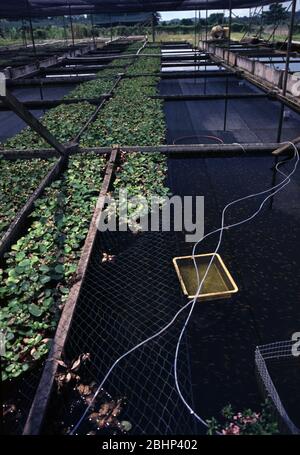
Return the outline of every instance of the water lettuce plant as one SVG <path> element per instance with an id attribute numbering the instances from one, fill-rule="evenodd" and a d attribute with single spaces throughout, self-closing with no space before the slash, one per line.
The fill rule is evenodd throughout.
<path id="1" fill-rule="evenodd" d="M 96 98 L 103 94 L 110 92 L 116 80 L 116 76 L 120 69 L 107 69 L 99 71 L 96 79 L 79 84 L 76 88 L 68 93 L 64 98 L 69 99 Z"/>
<path id="2" fill-rule="evenodd" d="M 130 153 L 124 154 L 124 160 L 122 164 L 119 168 L 116 174 L 116 178 L 114 182 L 114 194 L 116 197 L 120 190 L 126 188 L 129 197 L 142 196 L 147 198 L 148 201 L 152 194 L 163 197 L 169 195 L 169 189 L 165 186 L 165 182 L 167 170 L 167 162 L 165 156 L 159 153 L 148 153 L 142 154 L 139 152 Z"/>
<path id="3" fill-rule="evenodd" d="M 2 380 L 18 376 L 46 353 L 49 347 L 49 340 L 56 326 L 61 308 L 67 297 L 88 229 L 101 184 L 105 165 L 105 158 L 90 154 L 70 158 L 69 168 L 60 179 L 52 183 L 45 191 L 44 195 L 36 201 L 35 208 L 31 216 L 31 225 L 26 234 L 17 241 L 6 255 L 6 267 L 0 271 L 0 329 L 5 333 L 6 345 L 6 353 L 2 360 Z"/>
<path id="4" fill-rule="evenodd" d="M 42 122 L 57 139 L 62 143 L 67 142 L 74 138 L 87 121 L 94 111 L 96 107 L 86 102 L 68 105 L 61 105 L 53 109 L 49 110 L 41 120 Z M 8 139 L 4 145 L 4 148 L 9 149 L 30 149 L 49 148 L 50 146 L 35 132 L 31 128 L 27 127 L 12 138 Z"/>
<path id="5" fill-rule="evenodd" d="M 43 160 L 39 159 L 27 160 L 19 160 L 13 161 L 5 160 L 0 158 L 0 172 L 1 176 L 0 183 L 0 239 L 11 222 L 12 222 L 18 211 L 26 202 L 29 197 L 37 187 L 40 182 L 53 165 L 53 160 Z"/>
<path id="6" fill-rule="evenodd" d="M 156 100 L 148 97 L 156 94 L 157 90 L 156 85 L 160 79 L 152 77 L 141 77 L 126 79 L 122 80 L 118 88 L 114 97 L 105 105 L 103 110 L 99 114 L 94 123 L 89 126 L 82 138 L 82 145 L 87 147 L 98 146 L 109 146 L 113 144 L 126 145 L 159 145 L 164 141 L 165 135 L 165 123 L 161 100 Z M 147 58 L 139 57 L 127 70 L 127 74 L 136 74 L 142 71 L 146 73 L 151 72 L 157 72 L 160 68 L 160 59 L 155 57 L 151 58 Z"/>
<path id="7" fill-rule="evenodd" d="M 161 61 L 160 56 L 161 58 L 161 50 L 159 46 L 155 47 L 145 47 L 141 53 L 141 56 L 137 59 L 135 63 L 128 68 L 127 74 L 150 73 L 154 73 L 160 70 Z M 155 57 L 146 57 L 147 54 L 158 55 Z M 142 56 L 145 55 L 145 58 Z"/>
<path id="8" fill-rule="evenodd" d="M 103 108 L 95 122 L 91 124 L 82 136 L 81 145 L 85 147 L 106 146 L 110 146 L 114 144 L 133 146 L 134 145 L 158 145 L 163 142 L 165 135 L 165 123 L 161 100 L 150 99 L 149 95 L 155 94 L 156 90 L 155 86 L 150 85 L 155 82 L 155 78 L 145 78 L 141 77 L 136 79 L 126 79 L 121 82 L 115 95 Z"/>
<path id="9" fill-rule="evenodd" d="M 114 97 L 107 103 L 94 122 L 89 127 L 83 135 L 80 144 L 85 147 L 108 146 L 115 144 L 131 146 L 138 145 L 158 145 L 164 142 L 166 129 L 162 102 L 149 97 L 157 93 L 157 85 L 159 78 L 150 76 L 125 79 L 120 83 Z M 136 196 L 145 196 L 148 202 L 151 195 L 166 196 L 170 191 L 165 185 L 165 179 L 167 167 L 165 155 L 157 154 L 128 153 L 123 155 L 123 160 L 114 183 L 114 197 L 118 197 L 119 189 L 126 189 L 129 197 Z M 128 68 L 127 73 L 134 74 L 142 72 L 157 72 L 160 68 L 160 59 L 155 57 L 144 58 L 140 57 Z M 150 48 L 149 51 L 155 53 L 160 57 L 160 47 Z M 143 50 L 147 52 L 147 47 Z"/>

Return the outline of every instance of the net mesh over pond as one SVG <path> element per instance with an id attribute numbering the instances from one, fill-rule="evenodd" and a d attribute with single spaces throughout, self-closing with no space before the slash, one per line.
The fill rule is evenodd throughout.
<path id="1" fill-rule="evenodd" d="M 178 373 L 183 395 L 199 415 L 205 419 L 220 416 L 220 410 L 230 402 L 237 411 L 249 408 L 259 412 L 262 399 L 258 392 L 254 359 L 255 347 L 282 337 L 288 338 L 297 328 L 299 309 L 297 302 L 298 285 L 293 270 L 297 270 L 297 253 L 295 246 L 299 227 L 299 190 L 295 180 L 275 199 L 273 209 L 268 206 L 254 222 L 239 229 L 226 232 L 220 253 L 241 290 L 226 302 L 221 300 L 196 306 L 180 350 Z M 127 351 L 165 326 L 185 303 L 172 264 L 173 257 L 191 253 L 191 244 L 184 243 L 180 233 L 149 232 L 136 236 L 126 233 L 102 233 L 97 237 L 65 349 L 65 357 L 70 360 L 85 352 L 91 353 L 91 361 L 85 365 L 84 378 L 99 385 L 112 364 Z M 187 312 L 183 312 L 174 325 L 159 337 L 132 353 L 118 364 L 104 385 L 104 389 L 115 399 L 126 396 L 127 400 L 121 419 L 131 422 L 133 434 L 197 434 L 205 431 L 189 413 L 178 396 L 175 386 L 173 366 L 176 344 Z M 205 195 L 205 228 L 207 232 L 219 226 L 222 207 L 231 200 L 271 186 L 273 158 L 269 157 L 202 160 L 196 157 L 188 158 L 177 157 L 169 160 L 169 185 L 173 193 L 179 195 Z M 58 417 L 55 396 L 50 399 L 51 406 L 46 417 L 44 432 L 55 432 L 52 423 L 56 419 L 59 432 L 76 424 L 86 408 L 83 401 L 75 406 L 72 400 L 63 399 L 62 414 Z M 261 200 L 251 200 L 235 209 L 228 217 L 228 222 L 234 222 L 253 212 Z M 205 243 L 199 253 L 214 251 L 216 238 Z M 89 431 L 89 422 L 85 420 L 78 432 L 85 433 Z M 289 374 L 286 378 L 288 387 L 292 386 Z M 281 232 L 289 232 L 289 236 L 283 236 Z"/>
<path id="2" fill-rule="evenodd" d="M 102 380 L 110 367 L 119 357 L 134 346 L 160 330 L 184 304 L 175 271 L 172 266 L 172 260 L 177 250 L 177 242 L 174 233 L 150 232 L 135 235 L 128 233 L 107 233 L 98 235 L 91 260 L 76 309 L 65 351 L 67 358 L 72 359 L 84 352 L 90 353 L 91 361 L 85 367 L 84 376 L 98 385 Z M 131 423 L 133 434 L 196 434 L 204 430 L 197 427 L 196 422 L 182 403 L 175 388 L 173 365 L 176 345 L 187 312 L 185 311 L 168 331 L 131 354 L 118 364 L 104 385 L 104 389 L 115 399 L 126 397 L 126 405 L 121 417 Z M 179 358 L 179 378 L 184 395 L 191 401 L 191 375 L 186 340 L 184 338 Z M 77 422 L 85 408 L 83 402 L 72 414 L 73 403 L 66 404 L 61 418 L 67 427 Z M 86 422 L 79 428 L 79 433 L 87 432 L 91 429 Z M 45 423 L 45 432 L 53 431 L 49 425 L 52 419 L 48 418 Z"/>

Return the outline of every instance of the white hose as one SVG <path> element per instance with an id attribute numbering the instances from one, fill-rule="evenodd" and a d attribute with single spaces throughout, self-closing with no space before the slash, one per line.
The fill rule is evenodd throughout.
<path id="1" fill-rule="evenodd" d="M 245 223 L 254 218 L 262 209 L 266 201 L 272 197 L 290 183 L 290 178 L 296 170 L 299 159 L 298 151 L 295 145 L 291 142 L 287 142 L 293 146 L 295 151 L 294 155 L 291 160 L 296 157 L 296 161 L 293 170 L 287 175 L 278 169 L 282 162 L 278 162 L 275 169 L 286 178 L 283 181 L 269 189 L 240 198 L 231 202 L 225 206 L 222 212 L 221 227 L 207 234 L 195 244 L 192 251 L 192 255 L 197 276 L 198 289 L 194 299 L 186 303 L 175 315 L 170 322 L 157 332 L 132 348 L 119 357 L 112 365 L 106 374 L 84 412 L 74 427 L 69 433 L 72 435 L 76 432 L 87 415 L 96 398 L 101 390 L 104 384 L 118 363 L 123 359 L 140 347 L 164 333 L 175 321 L 182 312 L 191 305 L 189 313 L 179 336 L 176 348 L 174 363 L 174 371 L 176 388 L 181 399 L 184 404 L 190 412 L 199 421 L 206 426 L 208 425 L 191 407 L 184 398 L 179 385 L 177 373 L 178 355 L 182 338 L 187 326 L 204 282 L 211 266 L 214 258 L 220 247 L 222 240 L 224 230 L 232 228 Z M 237 203 L 266 193 L 270 193 L 263 201 L 256 212 L 247 218 L 231 225 L 224 226 L 225 216 L 226 210 Z M 204 275 L 200 283 L 199 274 L 195 258 L 195 251 L 200 242 L 209 236 L 220 232 L 218 243 Z"/>

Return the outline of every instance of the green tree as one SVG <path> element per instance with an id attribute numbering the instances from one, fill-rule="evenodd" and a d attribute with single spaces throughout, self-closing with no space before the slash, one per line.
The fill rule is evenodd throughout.
<path id="1" fill-rule="evenodd" d="M 289 15 L 287 8 L 283 7 L 282 4 L 278 4 L 276 3 L 270 5 L 269 10 L 264 12 L 263 15 L 264 22 L 267 24 L 279 24 L 285 22 Z"/>
<path id="2" fill-rule="evenodd" d="M 224 16 L 223 13 L 212 13 L 209 15 L 208 22 L 211 25 L 218 25 L 223 23 Z"/>
<path id="3" fill-rule="evenodd" d="M 191 19 L 187 18 L 183 18 L 181 21 L 181 25 L 186 26 L 190 26 L 194 25 L 194 21 Z"/>

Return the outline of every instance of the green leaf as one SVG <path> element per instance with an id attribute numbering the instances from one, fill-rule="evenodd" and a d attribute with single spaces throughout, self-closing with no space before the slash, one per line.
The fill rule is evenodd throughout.
<path id="1" fill-rule="evenodd" d="M 59 265 L 56 265 L 54 269 L 56 273 L 61 274 L 65 273 L 64 272 L 64 266 L 61 264 L 57 264 Z"/>
<path id="2" fill-rule="evenodd" d="M 46 275 L 42 276 L 39 278 L 39 281 L 43 284 L 45 284 L 51 281 L 51 277 Z"/>
<path id="3" fill-rule="evenodd" d="M 36 304 L 32 303 L 33 304 L 30 304 L 28 308 L 30 313 L 34 316 L 36 317 L 40 317 L 42 315 L 43 311 L 43 309 L 39 308 Z"/>

